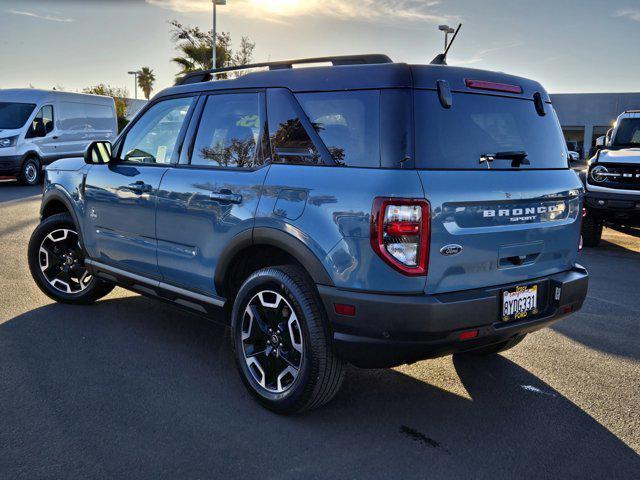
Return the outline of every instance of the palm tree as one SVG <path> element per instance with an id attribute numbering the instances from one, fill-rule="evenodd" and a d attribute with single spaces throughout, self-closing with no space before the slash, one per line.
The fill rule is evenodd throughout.
<path id="1" fill-rule="evenodd" d="M 138 85 L 142 90 L 146 99 L 148 100 L 153 89 L 153 85 L 155 81 L 155 76 L 152 69 L 148 67 L 142 67 L 138 73 Z"/>

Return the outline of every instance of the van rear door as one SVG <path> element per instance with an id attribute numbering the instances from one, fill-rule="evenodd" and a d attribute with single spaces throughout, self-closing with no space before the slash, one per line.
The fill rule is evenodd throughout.
<path id="1" fill-rule="evenodd" d="M 536 104 L 532 97 L 470 91 L 453 91 L 450 109 L 443 106 L 437 91 L 416 89 L 414 93 L 415 125 L 415 161 L 431 211 L 431 251 L 425 288 L 426 293 L 442 293 L 512 283 L 522 282 L 570 269 L 576 262 L 580 233 L 582 185 L 575 173 L 568 168 L 566 147 L 556 115 L 549 101 Z"/>

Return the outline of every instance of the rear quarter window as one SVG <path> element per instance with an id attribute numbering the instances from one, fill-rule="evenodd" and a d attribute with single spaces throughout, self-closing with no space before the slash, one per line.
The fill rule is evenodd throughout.
<path id="1" fill-rule="evenodd" d="M 376 90 L 362 91 L 322 92 L 297 94 L 296 97 L 319 136 L 338 165 L 364 167 L 380 167 L 380 92 Z"/>
<path id="2" fill-rule="evenodd" d="M 434 169 L 487 169 L 488 165 L 479 161 L 482 155 L 511 151 L 526 151 L 529 163 L 514 168 L 523 169 L 532 168 L 537 169 L 568 168 L 565 142 L 554 110 L 550 104 L 545 105 L 546 115 L 538 116 L 533 100 L 510 98 L 484 94 L 454 93 L 452 106 L 448 110 L 442 107 L 435 91 L 416 90 L 414 95 L 415 109 L 415 160 L 417 168 Z M 490 169 L 512 169 L 510 160 L 493 160 Z"/>

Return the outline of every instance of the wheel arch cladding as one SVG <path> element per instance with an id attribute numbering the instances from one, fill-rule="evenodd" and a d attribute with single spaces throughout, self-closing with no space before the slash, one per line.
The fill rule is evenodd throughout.
<path id="1" fill-rule="evenodd" d="M 262 247 L 271 251 L 277 250 L 296 261 L 308 274 L 314 283 L 332 286 L 333 282 L 326 269 L 322 263 L 309 247 L 300 240 L 289 234 L 273 228 L 255 228 L 252 236 L 250 232 L 244 232 L 235 237 L 221 254 L 219 263 L 216 269 L 214 280 L 217 292 L 227 295 L 225 285 L 228 275 L 240 259 L 248 253 L 254 253 Z M 274 264 L 281 263 L 281 258 L 276 258 Z"/>
<path id="2" fill-rule="evenodd" d="M 76 226 L 78 233 L 80 244 L 84 251 L 84 245 L 82 227 L 76 212 L 73 206 L 73 201 L 58 189 L 51 189 L 44 193 L 40 211 L 40 217 L 41 221 L 55 214 L 62 213 L 67 213 L 71 216 L 73 221 Z"/>

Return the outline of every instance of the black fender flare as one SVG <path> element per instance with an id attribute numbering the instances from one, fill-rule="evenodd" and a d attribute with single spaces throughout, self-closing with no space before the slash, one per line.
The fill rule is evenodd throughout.
<path id="1" fill-rule="evenodd" d="M 28 151 L 22 155 L 22 157 L 20 161 L 20 171 L 22 171 L 22 169 L 26 160 L 30 158 L 36 158 L 40 164 L 41 170 L 44 166 L 43 161 L 40 155 L 35 151 Z"/>
<path id="2" fill-rule="evenodd" d="M 257 227 L 252 230 L 247 230 L 238 234 L 220 254 L 219 261 L 214 274 L 214 282 L 216 291 L 220 292 L 224 291 L 224 283 L 227 273 L 238 253 L 251 246 L 262 245 L 279 248 L 293 257 L 304 267 L 316 284 L 335 286 L 323 264 L 306 244 L 295 236 L 277 229 L 266 227 Z"/>
<path id="3" fill-rule="evenodd" d="M 78 230 L 78 237 L 81 248 L 86 255 L 86 251 L 84 245 L 82 229 L 77 213 L 73 205 L 73 202 L 69 196 L 59 189 L 54 187 L 44 192 L 40 209 L 40 219 L 42 222 L 45 209 L 52 201 L 59 201 L 65 206 L 72 218 Z"/>

